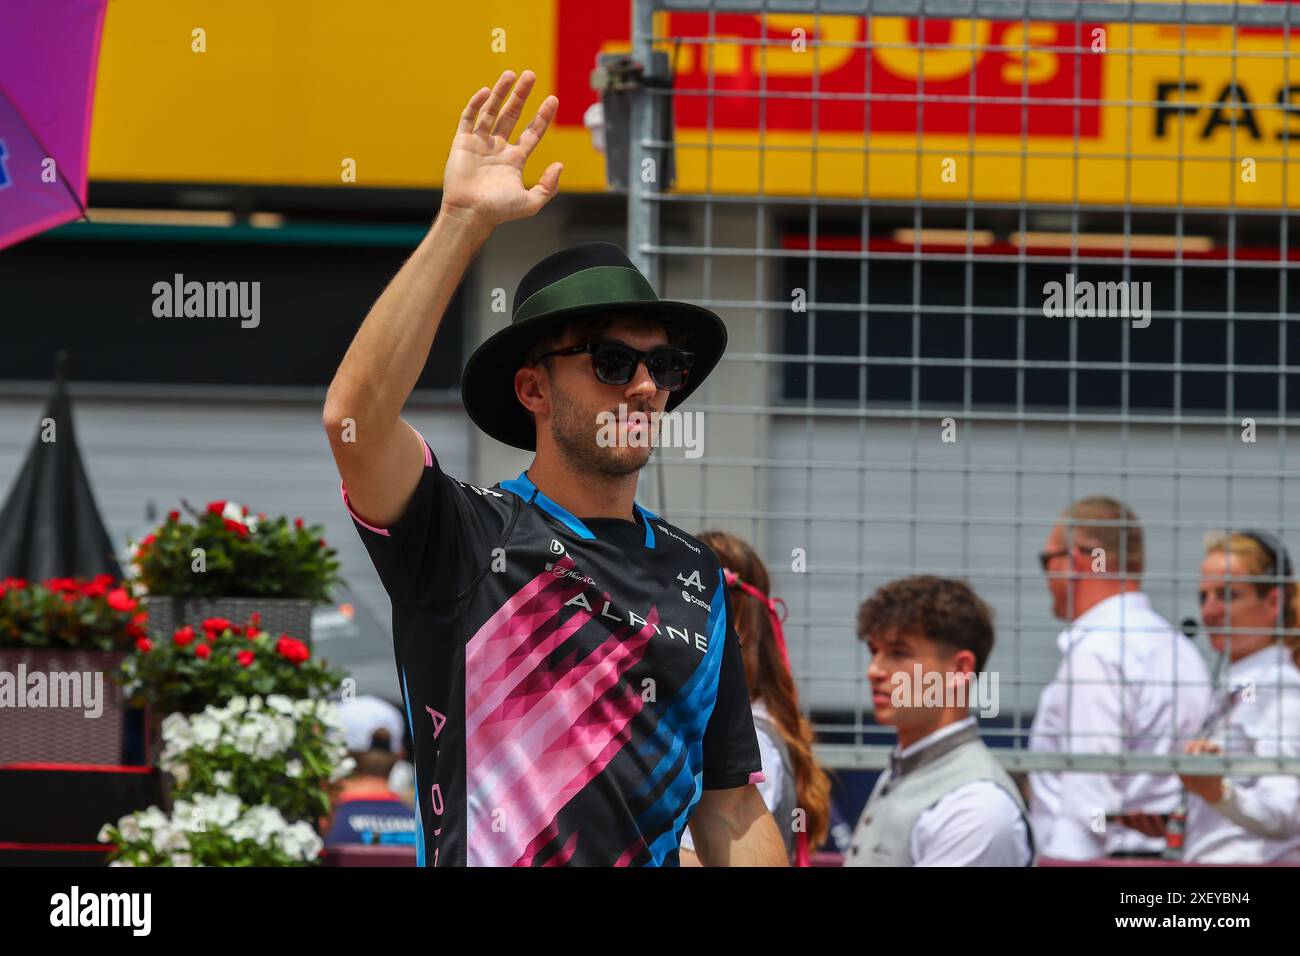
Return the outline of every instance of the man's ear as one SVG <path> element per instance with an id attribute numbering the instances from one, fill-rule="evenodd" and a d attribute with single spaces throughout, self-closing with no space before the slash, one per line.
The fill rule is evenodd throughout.
<path id="1" fill-rule="evenodd" d="M 542 382 L 543 375 L 536 366 L 526 366 L 517 370 L 514 379 L 514 386 L 517 399 L 527 411 L 534 415 L 549 410 L 548 382 Z"/>

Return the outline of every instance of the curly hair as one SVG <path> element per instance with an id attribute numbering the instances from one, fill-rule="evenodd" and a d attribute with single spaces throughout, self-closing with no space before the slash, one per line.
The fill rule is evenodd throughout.
<path id="1" fill-rule="evenodd" d="M 975 656 L 975 671 L 983 671 L 994 644 L 993 612 L 965 581 L 928 575 L 897 579 L 879 588 L 860 606 L 857 623 L 858 637 L 865 641 L 872 635 L 892 632 L 917 634 L 955 650 L 971 650 Z"/>

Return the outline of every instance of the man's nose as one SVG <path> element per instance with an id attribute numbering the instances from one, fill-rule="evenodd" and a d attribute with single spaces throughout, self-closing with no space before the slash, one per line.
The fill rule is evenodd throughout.
<path id="1" fill-rule="evenodd" d="M 638 366 L 628 387 L 629 394 L 644 394 L 652 396 L 659 390 L 645 362 L 641 361 Z"/>

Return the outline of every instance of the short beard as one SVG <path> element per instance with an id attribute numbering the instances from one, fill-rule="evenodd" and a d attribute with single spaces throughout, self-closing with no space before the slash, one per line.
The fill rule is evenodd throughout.
<path id="1" fill-rule="evenodd" d="M 608 477 L 625 477 L 641 470 L 647 463 L 652 449 L 647 446 L 601 447 L 596 440 L 598 422 L 595 416 L 588 414 L 562 390 L 552 387 L 553 408 L 551 430 L 556 446 L 573 470 Z"/>

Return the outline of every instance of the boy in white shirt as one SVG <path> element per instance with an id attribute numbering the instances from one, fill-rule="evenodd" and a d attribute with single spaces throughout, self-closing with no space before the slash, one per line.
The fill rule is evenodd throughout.
<path id="1" fill-rule="evenodd" d="M 894 581 L 878 590 L 859 610 L 858 632 L 873 654 L 868 672 L 876 721 L 898 729 L 898 747 L 864 807 L 844 861 L 844 866 L 1028 866 L 1034 861 L 1034 845 L 1027 810 L 1015 784 L 983 744 L 970 708 L 976 697 L 974 679 L 984 667 L 995 640 L 990 609 L 964 582 L 927 575 Z"/>

